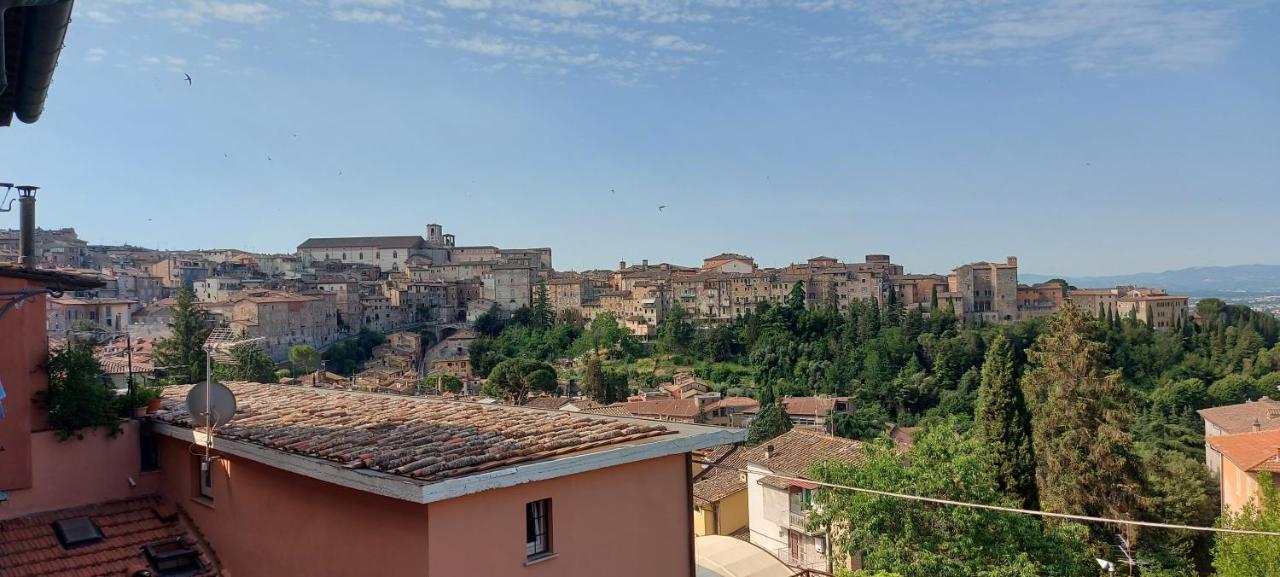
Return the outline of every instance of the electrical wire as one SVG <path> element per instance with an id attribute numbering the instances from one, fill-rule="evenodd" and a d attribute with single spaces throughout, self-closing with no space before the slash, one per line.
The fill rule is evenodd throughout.
<path id="1" fill-rule="evenodd" d="M 1050 512 L 968 502 L 901 493 L 830 483 L 772 473 L 768 473 L 767 476 L 789 481 L 794 481 L 834 489 L 846 490 L 885 497 L 1012 513 L 1096 523 L 1107 523 L 1168 529 L 1275 537 L 1280 537 L 1280 532 L 1184 525 L 1135 520 L 1099 517 Z M 734 471 L 746 474 L 749 470 L 711 462 L 694 460 L 698 464 Z"/>

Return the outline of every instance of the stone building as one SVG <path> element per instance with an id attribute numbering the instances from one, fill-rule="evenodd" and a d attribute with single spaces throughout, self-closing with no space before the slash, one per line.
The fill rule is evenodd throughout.
<path id="1" fill-rule="evenodd" d="M 482 275 L 483 289 L 483 298 L 496 303 L 503 310 L 512 311 L 532 305 L 532 290 L 534 282 L 534 269 L 523 265 L 496 265 Z"/>
<path id="2" fill-rule="evenodd" d="M 999 322 L 1016 320 L 1018 316 L 1018 305 L 1017 258 L 1009 256 L 1004 263 L 977 262 L 957 267 L 948 278 L 949 291 L 959 294 L 962 306 L 958 311 L 966 321 Z"/>
<path id="3" fill-rule="evenodd" d="M 294 345 L 307 345 L 318 348 L 328 345 L 340 337 L 337 325 L 336 294 L 324 292 L 308 295 L 268 290 L 242 291 L 225 305 L 210 308 L 211 312 L 223 316 L 224 323 L 235 333 L 244 333 L 250 338 L 262 338 L 258 345 L 275 360 L 282 361 L 288 358 L 288 349 Z"/>
<path id="4" fill-rule="evenodd" d="M 1142 288 L 1133 288 L 1117 299 L 1117 314 L 1121 317 L 1130 316 L 1158 331 L 1163 332 L 1179 327 L 1188 320 L 1188 297 L 1169 295 L 1160 289 Z"/>

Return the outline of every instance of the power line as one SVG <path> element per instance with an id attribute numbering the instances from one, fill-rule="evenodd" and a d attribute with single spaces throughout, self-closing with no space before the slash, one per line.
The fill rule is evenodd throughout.
<path id="1" fill-rule="evenodd" d="M 772 473 L 765 475 L 787 481 L 795 481 L 829 488 L 846 490 L 885 497 L 1012 513 L 1096 523 L 1109 523 L 1158 528 L 1246 535 L 1280 537 L 1280 532 L 1184 525 L 1135 520 L 1109 518 L 1031 510 L 907 494 L 830 483 Z M 711 462 L 694 460 L 694 462 L 707 466 L 720 468 L 747 474 L 747 469 L 738 468 Z"/>

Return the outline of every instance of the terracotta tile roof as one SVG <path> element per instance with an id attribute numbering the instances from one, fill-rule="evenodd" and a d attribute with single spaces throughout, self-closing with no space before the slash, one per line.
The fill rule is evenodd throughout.
<path id="1" fill-rule="evenodd" d="M 133 575 L 137 570 L 151 569 L 141 549 L 145 545 L 179 537 L 184 545 L 198 550 L 203 569 L 192 576 L 214 576 L 219 574 L 210 550 L 176 506 L 157 497 L 142 497 L 44 513 L 0 521 L 0 577 L 65 576 L 69 577 L 114 576 Z M 64 549 L 52 528 L 55 521 L 88 516 L 102 532 L 104 538 L 96 543 Z"/>
<path id="2" fill-rule="evenodd" d="M 758 409 L 758 400 L 747 397 L 724 397 L 707 404 L 707 410 L 718 409 L 728 409 L 732 412 L 749 412 Z"/>
<path id="3" fill-rule="evenodd" d="M 790 415 L 812 417 L 816 415 L 825 415 L 834 409 L 836 402 L 848 403 L 849 397 L 787 397 L 782 400 L 786 412 Z M 749 414 L 755 410 L 747 410 Z"/>
<path id="4" fill-rule="evenodd" d="M 695 418 L 698 412 L 698 402 L 694 399 L 683 399 L 665 398 L 641 401 L 633 401 L 625 403 L 625 409 L 633 415 L 642 416 L 654 416 L 668 418 Z"/>
<path id="5" fill-rule="evenodd" d="M 1228 434 L 1252 432 L 1254 421 L 1258 422 L 1261 430 L 1265 431 L 1270 430 L 1280 429 L 1280 402 L 1265 396 L 1255 401 L 1251 401 L 1239 404 L 1203 409 L 1198 412 L 1205 420 L 1224 430 Z"/>
<path id="6" fill-rule="evenodd" d="M 661 426 L 590 418 L 579 413 L 535 410 L 432 399 L 251 383 L 228 383 L 237 398 L 237 416 L 218 431 L 220 437 L 339 463 L 349 468 L 363 468 L 432 482 L 675 432 Z M 189 386 L 166 387 L 158 420 L 181 427 L 193 427 L 184 402 Z"/>
<path id="7" fill-rule="evenodd" d="M 1207 437 L 1209 444 L 1237 466 L 1246 471 L 1280 471 L 1280 430 L 1265 431 Z"/>
<path id="8" fill-rule="evenodd" d="M 711 456 L 704 460 L 711 461 L 721 466 L 708 466 L 695 475 L 693 493 L 695 504 L 702 506 L 708 506 L 738 492 L 746 489 L 746 483 L 742 473 L 733 469 L 745 469 L 744 452 L 740 445 L 728 445 L 714 448 L 719 455 Z"/>
<path id="9" fill-rule="evenodd" d="M 625 417 L 631 417 L 636 416 L 627 410 L 625 406 L 619 405 L 609 405 L 601 407 L 584 408 L 579 412 L 597 415 Z"/>
<path id="10" fill-rule="evenodd" d="M 572 401 L 569 397 L 534 397 L 527 400 L 524 406 L 532 408 L 547 409 L 553 410 L 558 409 Z"/>
<path id="11" fill-rule="evenodd" d="M 835 460 L 857 463 L 863 459 L 862 442 L 831 436 L 819 432 L 795 428 L 761 445 L 745 451 L 744 460 L 765 466 L 775 473 L 791 476 L 806 478 L 812 466 L 828 460 Z M 766 457 L 766 448 L 773 446 L 772 457 Z"/>

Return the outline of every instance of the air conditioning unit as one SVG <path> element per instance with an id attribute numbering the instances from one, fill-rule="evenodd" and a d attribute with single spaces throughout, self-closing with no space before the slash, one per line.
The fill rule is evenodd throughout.
<path id="1" fill-rule="evenodd" d="M 821 553 L 825 553 L 826 549 L 826 537 L 817 537 L 814 541 L 814 545 L 816 552 Z"/>

